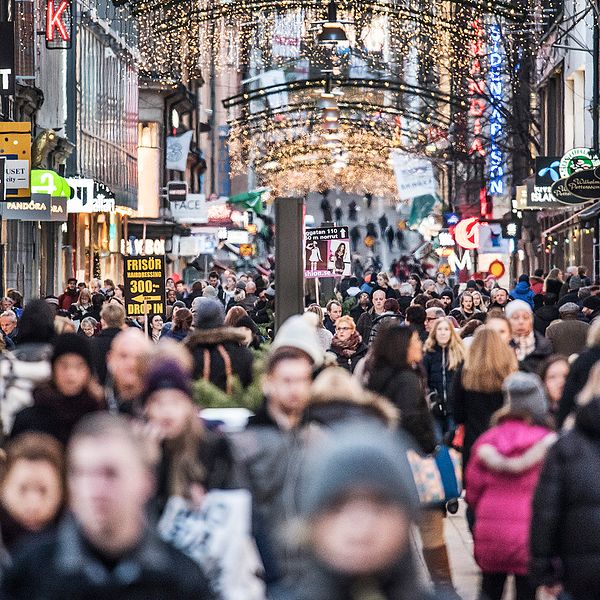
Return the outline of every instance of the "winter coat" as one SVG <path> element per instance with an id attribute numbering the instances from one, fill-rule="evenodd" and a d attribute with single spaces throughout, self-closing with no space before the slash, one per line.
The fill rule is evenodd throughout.
<path id="1" fill-rule="evenodd" d="M 581 321 L 576 318 L 569 318 L 557 321 L 551 324 L 546 331 L 546 336 L 552 343 L 554 352 L 568 357 L 574 354 L 580 354 L 585 348 L 590 325 Z"/>
<path id="2" fill-rule="evenodd" d="M 495 392 L 485 392 L 466 390 L 462 382 L 462 367 L 456 371 L 453 383 L 449 409 L 456 424 L 464 424 L 463 459 L 463 469 L 468 464 L 472 447 L 479 436 L 489 429 L 491 416 L 504 405 L 501 389 Z"/>
<path id="3" fill-rule="evenodd" d="M 224 327 L 209 329 L 198 329 L 194 331 L 186 338 L 185 345 L 192 354 L 194 361 L 193 379 L 200 379 L 204 378 L 226 392 L 228 387 L 227 366 L 227 361 L 230 361 L 231 375 L 237 375 L 242 385 L 246 388 L 252 381 L 253 355 L 249 349 L 241 346 L 245 339 L 245 334 L 238 328 Z M 205 368 L 208 372 L 205 378 Z M 208 364 L 204 361 L 208 360 Z"/>
<path id="4" fill-rule="evenodd" d="M 71 290 L 67 289 L 65 292 L 58 297 L 58 309 L 63 310 L 69 311 L 72 304 L 76 303 L 79 296 L 79 290 Z"/>
<path id="5" fill-rule="evenodd" d="M 166 323 L 161 332 L 160 339 L 169 339 L 174 340 L 177 342 L 183 342 L 186 338 L 190 332 L 190 330 L 186 330 L 180 329 L 176 331 L 173 330 L 172 326 L 165 330 L 166 326 L 171 324 L 170 323 Z"/>
<path id="6" fill-rule="evenodd" d="M 323 327 L 317 328 L 317 336 L 322 347 L 324 352 L 328 351 L 331 346 L 331 342 L 333 338 L 333 334 L 327 329 Z"/>
<path id="7" fill-rule="evenodd" d="M 575 291 L 570 291 L 566 294 L 558 301 L 557 306 L 560 307 L 567 303 L 571 302 L 579 305 L 580 300 L 579 298 L 579 294 L 578 290 L 573 290 Z"/>
<path id="8" fill-rule="evenodd" d="M 339 349 L 332 346 L 330 347 L 329 352 L 335 355 L 338 365 L 352 373 L 356 367 L 357 363 L 367 354 L 368 348 L 363 342 L 360 342 L 354 354 L 349 358 L 344 356 Z"/>
<path id="9" fill-rule="evenodd" d="M 103 386 L 106 381 L 107 375 L 107 367 L 106 363 L 108 353 L 114 339 L 122 330 L 118 328 L 106 328 L 101 330 L 99 334 L 90 340 L 94 369 L 99 381 Z"/>
<path id="10" fill-rule="evenodd" d="M 553 349 L 552 342 L 538 332 L 534 330 L 535 342 L 535 347 L 532 353 L 526 356 L 519 364 L 519 369 L 522 371 L 531 373 L 540 374 L 543 362 L 553 353 Z"/>
<path id="11" fill-rule="evenodd" d="M 90 413 L 100 410 L 103 406 L 98 399 L 91 395 L 87 390 L 77 396 L 67 397 L 60 393 L 52 383 L 37 387 L 33 393 L 33 405 L 25 408 L 16 414 L 10 437 L 14 438 L 23 432 L 41 432 L 52 436 L 65 446 L 69 440 L 72 430 L 81 418 Z"/>
<path id="12" fill-rule="evenodd" d="M 326 330 L 327 329 L 333 335 L 335 335 L 336 331 L 335 324 L 329 315 L 330 314 L 326 314 L 324 318 L 323 324 Z"/>
<path id="13" fill-rule="evenodd" d="M 400 426 L 413 437 L 422 452 L 429 454 L 435 450 L 436 442 L 431 414 L 425 398 L 425 392 L 423 383 L 415 371 L 410 370 L 398 371 L 387 365 L 379 366 L 368 375 L 367 388 L 388 398 L 400 411 Z"/>
<path id="14" fill-rule="evenodd" d="M 560 280 L 554 279 L 548 279 L 545 284 L 546 286 L 546 293 L 555 294 L 557 299 L 559 298 L 563 284 Z"/>
<path id="15" fill-rule="evenodd" d="M 387 311 L 373 318 L 368 340 L 368 345 L 372 346 L 381 328 L 391 324 L 402 324 L 405 318 L 399 313 L 395 313 L 391 311 Z"/>
<path id="16" fill-rule="evenodd" d="M 359 319 L 357 323 L 357 331 L 361 336 L 363 340 L 369 340 L 372 326 L 374 320 L 378 315 L 374 312 L 374 308 L 372 308 L 362 314 Z"/>
<path id="17" fill-rule="evenodd" d="M 354 319 L 355 323 L 358 323 L 359 318 L 366 312 L 371 308 L 368 305 L 366 308 L 359 304 L 357 304 L 351 309 L 349 315 Z"/>
<path id="18" fill-rule="evenodd" d="M 560 318 L 560 314 L 556 305 L 544 305 L 534 311 L 534 329 L 543 335 L 545 335 L 547 327 L 554 321 Z"/>
<path id="19" fill-rule="evenodd" d="M 520 281 L 516 286 L 510 293 L 510 296 L 515 300 L 521 300 L 529 304 L 533 310 L 534 306 L 534 294 L 528 282 L 524 281 Z"/>
<path id="20" fill-rule="evenodd" d="M 551 584 L 561 581 L 565 589 L 575 600 L 598 598 L 600 587 L 600 399 L 596 399 L 578 410 L 574 429 L 563 435 L 549 451 L 541 474 L 534 498 L 530 538 L 532 560 L 530 571 L 536 585 Z"/>
<path id="21" fill-rule="evenodd" d="M 600 346 L 596 346 L 588 349 L 581 353 L 571 366 L 565 385 L 560 402 L 557 420 L 557 424 L 559 428 L 563 425 L 564 421 L 570 413 L 574 411 L 576 404 L 576 396 L 581 392 L 587 381 L 590 370 L 600 359 Z"/>
<path id="22" fill-rule="evenodd" d="M 0 597 L 6 600 L 150 600 L 216 600 L 201 569 L 190 559 L 162 540 L 153 532 L 147 531 L 139 547 L 129 552 L 111 572 L 93 555 L 72 517 L 67 516 L 61 523 L 56 533 L 33 545 L 25 547 L 15 558 L 14 563 L 3 575 L 0 587 Z"/>
<path id="23" fill-rule="evenodd" d="M 529 424 L 521 420 L 508 418 L 479 437 L 473 448 L 467 468 L 468 487 L 466 493 L 466 501 L 475 512 L 475 526 L 473 531 L 475 560 L 483 572 L 527 575 L 529 562 L 529 533 L 532 500 L 547 449 L 556 440 L 556 435 L 544 427 Z"/>
<path id="24" fill-rule="evenodd" d="M 52 345 L 40 343 L 27 343 L 19 346 L 11 352 L 5 352 L 0 357 L 0 413 L 3 432 L 7 434 L 11 431 L 16 414 L 33 403 L 33 390 L 35 386 L 40 385 L 50 380 L 51 374 L 50 358 L 52 353 Z"/>
<path id="25" fill-rule="evenodd" d="M 430 392 L 437 392 L 438 398 L 447 404 L 452 390 L 452 384 L 456 371 L 447 369 L 447 359 L 446 350 L 437 345 L 432 349 L 434 350 L 424 353 L 423 364 L 427 377 L 427 385 Z"/>

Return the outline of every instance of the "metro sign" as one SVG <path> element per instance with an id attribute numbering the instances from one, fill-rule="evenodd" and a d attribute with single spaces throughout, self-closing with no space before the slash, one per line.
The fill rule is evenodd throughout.
<path id="1" fill-rule="evenodd" d="M 45 31 L 46 47 L 49 49 L 67 49 L 71 48 L 73 19 L 72 10 L 72 0 L 47 0 L 46 5 L 46 27 Z"/>

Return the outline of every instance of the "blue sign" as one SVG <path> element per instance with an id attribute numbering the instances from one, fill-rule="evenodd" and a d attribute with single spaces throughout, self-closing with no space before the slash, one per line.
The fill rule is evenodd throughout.
<path id="1" fill-rule="evenodd" d="M 488 29 L 489 38 L 491 45 L 489 55 L 488 85 L 490 98 L 490 141 L 489 166 L 489 195 L 502 195 L 506 193 L 505 170 L 505 154 L 501 146 L 504 135 L 505 119 L 501 111 L 504 93 L 504 84 L 503 69 L 505 61 L 505 56 L 502 44 L 502 33 L 499 24 L 491 24 Z"/>

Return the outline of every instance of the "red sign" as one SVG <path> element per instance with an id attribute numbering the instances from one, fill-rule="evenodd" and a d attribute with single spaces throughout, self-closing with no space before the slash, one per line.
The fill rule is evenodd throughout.
<path id="1" fill-rule="evenodd" d="M 71 0 L 47 0 L 46 7 L 46 29 L 45 33 L 46 45 L 47 49 L 67 49 L 71 47 L 72 33 L 72 7 Z"/>
<path id="2" fill-rule="evenodd" d="M 475 34 L 475 38 L 470 45 L 470 54 L 471 58 L 470 75 L 468 82 L 469 106 L 469 115 L 472 121 L 473 136 L 468 153 L 470 155 L 477 154 L 481 156 L 485 156 L 486 152 L 483 145 L 482 134 L 482 120 L 486 107 L 486 103 L 484 99 L 485 87 L 485 82 L 482 72 L 482 59 L 485 55 L 485 32 L 480 21 L 477 19 L 472 23 Z"/>
<path id="3" fill-rule="evenodd" d="M 480 223 L 476 217 L 460 220 L 454 230 L 454 235 L 456 243 L 466 250 L 474 250 L 479 248 L 479 231 Z"/>

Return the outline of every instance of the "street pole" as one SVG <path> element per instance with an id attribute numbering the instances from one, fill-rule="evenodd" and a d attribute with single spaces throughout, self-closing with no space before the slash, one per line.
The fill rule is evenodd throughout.
<path id="1" fill-rule="evenodd" d="M 593 47 L 592 51 L 593 71 L 592 117 L 593 131 L 592 143 L 594 154 L 598 155 L 600 148 L 600 125 L 599 121 L 600 93 L 600 75 L 599 71 L 600 63 L 600 10 L 596 0 L 590 0 L 593 11 Z M 593 254 L 593 271 L 592 275 L 594 279 L 597 277 L 600 267 L 600 220 L 596 218 L 594 231 Z"/>

